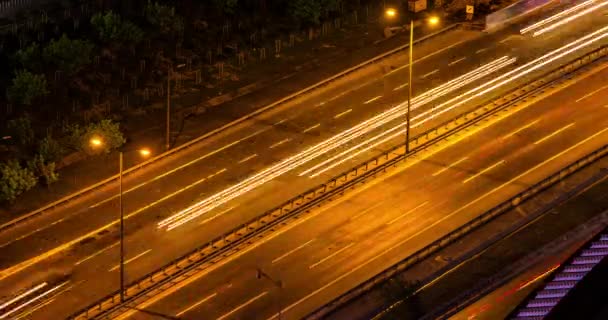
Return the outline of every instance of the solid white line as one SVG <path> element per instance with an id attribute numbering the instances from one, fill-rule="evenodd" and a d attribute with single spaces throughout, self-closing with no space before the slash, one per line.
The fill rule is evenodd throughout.
<path id="1" fill-rule="evenodd" d="M 460 62 L 466 59 L 466 57 L 462 57 L 462 58 L 455 60 L 449 63 L 448 65 L 451 66 Z"/>
<path id="2" fill-rule="evenodd" d="M 256 300 L 260 298 L 268 293 L 268 291 L 266 291 L 249 300 L 248 301 L 229 312 L 225 314 L 218 318 L 217 319 L 217 320 L 221 320 L 226 318 L 228 317 L 239 310 L 250 304 Z"/>
<path id="3" fill-rule="evenodd" d="M 483 48 L 478 50 L 474 53 L 478 54 L 484 51 L 488 50 L 488 48 Z"/>
<path id="4" fill-rule="evenodd" d="M 432 75 L 438 72 L 439 70 L 440 69 L 436 69 L 428 73 L 423 75 L 422 77 L 421 75 L 421 79 L 423 79 L 427 78 L 427 77 Z"/>
<path id="5" fill-rule="evenodd" d="M 466 183 L 480 176 L 485 173 L 502 164 L 505 163 L 505 160 L 502 160 L 480 171 L 474 175 L 464 180 L 463 183 Z"/>
<path id="6" fill-rule="evenodd" d="M 337 119 L 351 112 L 352 110 L 353 109 L 349 109 L 345 111 L 334 116 L 334 119 Z"/>
<path id="7" fill-rule="evenodd" d="M 397 87 L 393 89 L 393 91 L 397 91 L 407 86 L 408 84 L 409 83 L 405 83 L 403 84 L 402 84 Z"/>
<path id="8" fill-rule="evenodd" d="M 598 92 L 608 87 L 608 85 L 605 85 L 600 88 L 589 93 L 576 100 L 577 103 L 585 99 L 586 98 L 591 97 L 589 96 L 593 95 Z"/>
<path id="9" fill-rule="evenodd" d="M 214 293 L 210 295 L 197 302 L 176 314 L 176 317 L 180 317 L 181 316 L 187 312 L 197 307 L 201 304 L 211 299 L 216 296 L 217 296 L 217 293 Z"/>
<path id="10" fill-rule="evenodd" d="M 368 100 L 365 102 L 364 103 L 364 104 L 368 104 L 372 102 L 381 98 L 383 96 L 381 95 L 379 96 L 377 96 Z"/>
<path id="11" fill-rule="evenodd" d="M 269 148 L 272 149 L 286 142 L 291 141 L 289 140 L 291 139 L 287 138 L 285 139 L 284 139 L 270 146 Z"/>
<path id="12" fill-rule="evenodd" d="M 426 201 L 421 204 L 407 211 L 399 216 L 388 222 L 387 221 L 387 225 L 393 224 L 395 222 L 406 216 L 411 213 L 423 206 L 424 206 L 429 202 L 427 201 Z"/>
<path id="13" fill-rule="evenodd" d="M 539 144 L 547 140 L 565 130 L 569 128 L 575 124 L 574 122 L 562 128 L 558 130 L 557 130 L 550 134 L 534 142 L 534 144 Z"/>
<path id="14" fill-rule="evenodd" d="M 532 126 L 541 120 L 539 119 L 536 120 L 514 131 L 503 137 L 503 139 L 509 138 L 510 137 Z"/>
<path id="15" fill-rule="evenodd" d="M 89 256 L 75 263 L 75 265 L 78 265 L 98 255 L 115 246 L 119 244 L 121 242 L 119 241 L 118 241 L 113 244 L 96 252 Z"/>
<path id="16" fill-rule="evenodd" d="M 468 159 L 468 157 L 464 157 L 459 160 L 458 160 L 447 166 L 446 166 L 440 170 L 432 174 L 432 176 L 436 176 L 440 174 L 458 164 Z"/>
<path id="17" fill-rule="evenodd" d="M 273 260 L 272 261 L 271 263 L 273 264 L 281 260 L 291 254 L 301 249 L 309 244 L 315 240 L 314 238 L 305 243 L 289 251 Z"/>
<path id="18" fill-rule="evenodd" d="M 258 156 L 256 155 L 258 154 L 254 154 L 249 156 L 245 158 L 244 158 L 238 162 L 240 164 L 252 159 Z"/>
<path id="19" fill-rule="evenodd" d="M 125 261 L 124 263 L 125 265 L 145 255 L 151 251 L 153 249 L 148 249 L 148 250 L 141 253 L 132 258 Z M 107 271 L 111 271 L 110 272 L 115 270 L 119 268 L 120 266 L 121 265 L 117 265 Z"/>
<path id="20" fill-rule="evenodd" d="M 320 123 L 317 124 L 312 126 L 304 130 L 303 133 L 306 133 L 320 126 Z"/>
<path id="21" fill-rule="evenodd" d="M 337 251 L 326 257 L 313 264 L 309 266 L 309 269 L 311 269 L 324 262 L 340 253 L 345 250 L 354 245 L 354 243 L 350 243 L 350 244 Z"/>

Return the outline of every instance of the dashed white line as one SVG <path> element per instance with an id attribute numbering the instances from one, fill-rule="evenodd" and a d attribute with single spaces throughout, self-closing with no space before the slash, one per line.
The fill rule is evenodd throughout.
<path id="1" fill-rule="evenodd" d="M 451 66 L 460 62 L 466 59 L 466 57 L 462 57 L 462 58 L 455 60 L 449 63 L 448 65 Z"/>
<path id="2" fill-rule="evenodd" d="M 94 257 L 119 244 L 121 242 L 119 241 L 118 241 L 113 244 L 96 252 L 81 260 L 75 263 L 75 265 L 78 265 Z"/>
<path id="3" fill-rule="evenodd" d="M 608 85 L 605 85 L 600 88 L 589 93 L 576 100 L 577 103 L 592 95 L 593 95 L 598 92 L 604 89 L 608 88 Z"/>
<path id="4" fill-rule="evenodd" d="M 543 138 L 540 139 L 534 142 L 534 144 L 539 144 L 547 140 L 565 130 L 569 128 L 575 124 L 574 122 L 572 123 L 559 129 Z"/>
<path id="5" fill-rule="evenodd" d="M 397 91 L 407 86 L 409 83 L 406 83 L 402 84 L 397 87 L 393 89 L 393 91 Z"/>
<path id="6" fill-rule="evenodd" d="M 268 293 L 268 291 L 266 291 L 254 297 L 243 304 L 234 309 L 227 313 L 219 317 L 217 320 L 221 320 L 226 318 L 228 317 L 239 310 L 252 303 Z"/>
<path id="7" fill-rule="evenodd" d="M 436 69 L 432 71 L 423 75 L 422 77 L 421 75 L 421 79 L 424 79 L 434 74 L 440 70 L 438 69 Z"/>
<path id="8" fill-rule="evenodd" d="M 231 207 L 222 211 L 219 213 L 200 222 L 199 225 L 205 224 L 206 223 L 234 209 L 237 206 L 232 206 L 234 207 Z"/>
<path id="9" fill-rule="evenodd" d="M 498 42 L 500 43 L 504 43 L 510 40 L 510 37 L 508 37 L 504 39 L 500 41 Z"/>
<path id="10" fill-rule="evenodd" d="M 483 48 L 478 50 L 474 53 L 478 54 L 487 50 L 489 49 L 487 48 Z"/>
<path id="11" fill-rule="evenodd" d="M 125 265 L 151 252 L 152 249 L 148 249 L 148 250 L 141 253 L 132 258 L 129 259 L 124 262 Z M 120 267 L 120 265 L 117 265 L 108 270 L 109 272 L 116 270 Z"/>
<path id="12" fill-rule="evenodd" d="M 283 122 L 287 121 L 287 119 L 283 119 L 279 121 L 274 124 L 274 125 L 278 125 L 283 123 Z"/>
<path id="13" fill-rule="evenodd" d="M 541 120 L 539 119 L 536 120 L 512 132 L 505 136 L 504 135 L 504 139 L 508 138 L 528 128 L 532 126 Z"/>
<path id="14" fill-rule="evenodd" d="M 364 103 L 364 104 L 368 104 L 372 102 L 381 98 L 383 96 L 381 95 L 379 96 L 377 96 L 368 100 L 365 102 Z"/>
<path id="15" fill-rule="evenodd" d="M 217 293 L 214 293 L 210 295 L 197 302 L 176 314 L 176 317 L 180 317 L 181 316 L 187 312 L 195 308 L 201 304 L 217 296 Z"/>
<path id="16" fill-rule="evenodd" d="M 352 246 L 355 243 L 350 243 L 350 244 L 335 252 L 328 256 L 309 266 L 309 269 L 311 269 L 324 262 L 342 252 Z"/>
<path id="17" fill-rule="evenodd" d="M 256 155 L 258 154 L 253 154 L 249 156 L 240 160 L 238 163 L 240 164 L 252 159 L 258 156 Z"/>
<path id="18" fill-rule="evenodd" d="M 271 149 L 276 147 L 286 142 L 290 141 L 290 139 L 289 138 L 285 138 L 287 139 L 284 139 L 274 144 L 269 147 Z"/>
<path id="19" fill-rule="evenodd" d="M 464 180 L 463 183 L 466 183 L 476 178 L 485 173 L 502 164 L 505 163 L 505 160 L 502 160 L 480 171 L 476 174 Z"/>
<path id="20" fill-rule="evenodd" d="M 460 163 L 468 159 L 468 157 L 465 157 L 458 160 L 447 166 L 446 166 L 442 169 L 432 174 L 432 176 L 436 176 L 442 173 Z"/>
<path id="21" fill-rule="evenodd" d="M 427 201 L 426 201 L 421 204 L 407 211 L 399 216 L 388 222 L 387 221 L 387 225 L 393 224 L 395 222 L 406 216 L 411 213 L 423 206 L 424 206 L 429 202 Z"/>
<path id="22" fill-rule="evenodd" d="M 315 240 L 314 238 L 295 248 L 276 258 L 270 262 L 273 264 L 279 261 L 293 253 L 301 249 L 309 244 Z"/>
<path id="23" fill-rule="evenodd" d="M 306 133 L 320 126 L 320 123 L 317 124 L 312 126 L 308 128 L 301 132 Z"/>
<path id="24" fill-rule="evenodd" d="M 345 111 L 334 116 L 334 119 L 337 119 L 351 112 L 352 110 L 353 109 L 349 109 Z"/>
<path id="25" fill-rule="evenodd" d="M 228 170 L 225 168 L 224 168 L 220 170 L 215 173 L 212 174 L 207 177 L 207 179 L 213 178 L 214 177 Z"/>

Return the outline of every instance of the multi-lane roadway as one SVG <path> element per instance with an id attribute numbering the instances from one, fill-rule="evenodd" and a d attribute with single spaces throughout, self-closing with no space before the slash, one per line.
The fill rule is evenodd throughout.
<path id="1" fill-rule="evenodd" d="M 300 192 L 374 152 L 374 143 L 385 142 L 379 146 L 395 143 L 395 138 L 385 134 L 403 123 L 404 109 L 400 106 L 407 88 L 403 56 L 386 61 L 387 69 L 373 66 L 321 91 L 263 114 L 250 121 L 232 128 L 174 157 L 161 161 L 140 172 L 126 178 L 124 203 L 127 216 L 127 277 L 132 279 L 151 271 L 232 227 L 257 215 L 280 202 Z M 62 317 L 117 288 L 117 203 L 115 186 L 111 186 L 54 211 L 0 234 L 1 266 L 0 295 L 7 296 L 42 283 L 69 279 L 69 283 L 59 289 L 61 294 L 35 312 L 34 316 L 44 320 L 49 313 Z M 519 25 L 488 35 L 458 30 L 416 47 L 413 122 L 414 132 L 419 132 L 458 112 L 474 107 L 478 102 L 496 96 L 576 54 L 605 43 L 604 38 L 571 53 L 566 49 L 536 61 L 539 56 L 579 39 L 578 46 L 591 40 L 579 40 L 604 25 L 606 17 L 597 15 L 561 29 L 558 37 L 553 32 L 536 38 L 518 35 Z M 477 97 L 472 93 L 460 96 L 504 74 L 511 82 Z M 538 67 L 529 74 L 507 73 L 522 67 Z M 347 251 L 356 244 L 337 243 L 338 250 Z M 465 103 L 451 110 L 452 105 L 469 99 Z M 414 181 L 419 176 L 410 174 L 407 180 Z M 357 157 L 340 163 L 355 153 Z M 332 220 L 324 215 L 323 224 Z M 217 279 L 231 276 L 229 272 Z M 457 101 L 446 103 L 455 96 Z"/>

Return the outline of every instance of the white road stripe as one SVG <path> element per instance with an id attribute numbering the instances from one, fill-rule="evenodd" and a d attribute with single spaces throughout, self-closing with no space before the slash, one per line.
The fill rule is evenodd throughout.
<path id="1" fill-rule="evenodd" d="M 187 312 L 195 308 L 201 304 L 217 296 L 217 293 L 214 293 L 210 295 L 197 302 L 176 314 L 176 317 L 180 317 L 181 316 Z"/>
<path id="2" fill-rule="evenodd" d="M 425 206 L 428 202 L 429 201 L 425 201 L 425 202 L 407 211 L 399 216 L 388 222 L 387 221 L 387 225 L 393 224 L 395 222 L 406 216 L 411 213 L 423 206 Z"/>
<path id="3" fill-rule="evenodd" d="M 304 130 L 303 133 L 306 133 L 320 126 L 320 123 L 317 124 L 312 126 Z"/>
<path id="4" fill-rule="evenodd" d="M 293 253 L 299 250 L 308 245 L 315 240 L 314 238 L 295 248 L 276 258 L 270 262 L 273 264 L 279 261 Z"/>
<path id="5" fill-rule="evenodd" d="M 504 160 L 502 160 L 480 171 L 474 175 L 464 180 L 463 183 L 467 183 L 472 180 L 491 170 L 496 167 L 507 162 Z"/>
<path id="6" fill-rule="evenodd" d="M 152 249 L 148 249 L 148 250 L 141 253 L 132 258 L 129 259 L 124 262 L 125 265 L 151 252 Z M 116 270 L 121 266 L 119 265 L 117 265 L 107 271 L 111 271 L 109 272 Z"/>
<path id="7" fill-rule="evenodd" d="M 442 173 L 460 163 L 468 159 L 468 157 L 465 157 L 458 160 L 447 166 L 446 166 L 440 170 L 432 174 L 432 176 L 436 176 Z"/>
<path id="8" fill-rule="evenodd" d="M 326 261 L 340 253 L 352 246 L 355 243 L 350 243 L 350 244 L 335 252 L 328 256 L 309 266 L 309 269 L 311 269 Z"/>
<path id="9" fill-rule="evenodd" d="M 256 300 L 260 298 L 268 293 L 268 291 L 266 291 L 262 293 L 249 300 L 243 304 L 234 309 L 227 313 L 216 319 L 218 320 L 222 320 L 228 317 L 239 310 L 250 304 Z"/>
<path id="10" fill-rule="evenodd" d="M 440 69 L 436 69 L 428 73 L 423 75 L 422 77 L 421 75 L 421 79 L 424 79 L 438 72 L 439 70 Z"/>
<path id="11" fill-rule="evenodd" d="M 407 86 L 408 86 L 409 83 L 405 83 L 400 85 L 399 86 L 393 89 L 393 91 L 397 91 Z"/>
<path id="12" fill-rule="evenodd" d="M 381 98 L 383 96 L 381 95 L 379 96 L 377 96 L 368 100 L 365 102 L 364 103 L 364 104 L 368 104 L 372 102 Z"/>
<path id="13" fill-rule="evenodd" d="M 284 139 L 270 146 L 269 148 L 272 149 L 286 142 L 291 141 L 289 140 L 291 139 L 287 138 L 285 139 Z"/>
<path id="14" fill-rule="evenodd" d="M 608 85 L 605 85 L 600 88 L 589 93 L 576 100 L 577 103 L 583 100 L 606 88 L 608 88 Z"/>
<path id="15" fill-rule="evenodd" d="M 85 258 L 75 263 L 75 265 L 78 265 L 94 257 L 119 244 L 121 242 L 119 241 L 118 241 L 113 244 L 96 252 Z"/>
<path id="16" fill-rule="evenodd" d="M 460 62 L 466 59 L 466 57 L 462 57 L 462 58 L 455 60 L 449 63 L 448 65 L 451 66 Z"/>
<path id="17" fill-rule="evenodd" d="M 575 124 L 574 122 L 570 124 L 557 130 L 550 134 L 534 142 L 534 144 L 539 144 L 547 140 L 565 130 L 569 128 Z"/>
<path id="18" fill-rule="evenodd" d="M 258 156 L 256 155 L 258 154 L 254 154 L 249 156 L 245 158 L 244 158 L 238 162 L 240 164 L 252 159 Z"/>
<path id="19" fill-rule="evenodd" d="M 337 119 L 351 112 L 352 110 L 353 109 L 349 109 L 345 111 L 334 116 L 334 119 Z"/>

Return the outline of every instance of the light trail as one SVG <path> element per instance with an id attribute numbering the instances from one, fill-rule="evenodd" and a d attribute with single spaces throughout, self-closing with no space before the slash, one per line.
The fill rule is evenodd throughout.
<path id="1" fill-rule="evenodd" d="M 597 0 L 589 0 L 591 1 L 586 1 L 561 12 L 542 20 L 520 30 L 520 34 L 524 34 L 535 29 L 537 29 L 545 25 L 571 13 L 577 10 L 584 8 L 597 2 Z"/>
<path id="2" fill-rule="evenodd" d="M 410 128 L 415 128 L 429 121 L 435 117 L 445 113 L 471 100 L 528 74 L 564 56 L 587 46 L 604 38 L 608 35 L 608 27 L 605 27 L 544 55 L 510 71 L 494 79 L 468 91 L 416 116 L 411 119 L 412 124 Z M 385 130 L 378 135 L 370 138 L 328 159 L 301 173 L 300 175 L 308 174 L 318 169 L 322 168 L 310 175 L 311 179 L 377 146 L 403 135 L 406 130 L 407 123 L 402 123 L 392 128 Z M 437 108 L 442 111 L 435 113 Z M 582 42 L 590 38 L 590 41 Z M 464 99 L 467 95 L 471 95 Z"/>
<path id="3" fill-rule="evenodd" d="M 570 16 L 555 23 L 549 26 L 534 32 L 532 37 L 536 37 L 550 31 L 571 21 L 582 16 L 592 12 L 605 6 L 608 5 L 608 1 L 604 1 L 597 4 L 578 13 Z"/>
<path id="4" fill-rule="evenodd" d="M 158 228 L 165 227 L 170 230 L 191 220 L 251 190 L 330 151 L 371 131 L 405 114 L 406 110 L 403 105 L 398 105 L 328 139 L 261 171 L 236 184 L 229 187 L 177 213 L 158 223 Z M 496 66 L 506 66 L 507 62 L 512 63 L 514 59 L 505 56 L 495 60 L 464 75 L 449 81 L 422 94 L 411 100 L 416 107 L 432 101 L 441 96 L 458 89 L 488 74 L 497 70 Z"/>
<path id="5" fill-rule="evenodd" d="M 37 301 L 57 290 L 62 287 L 66 285 L 68 283 L 67 281 L 50 289 L 20 305 L 6 313 L 0 315 L 0 319 L 5 319 L 16 312 Z"/>

